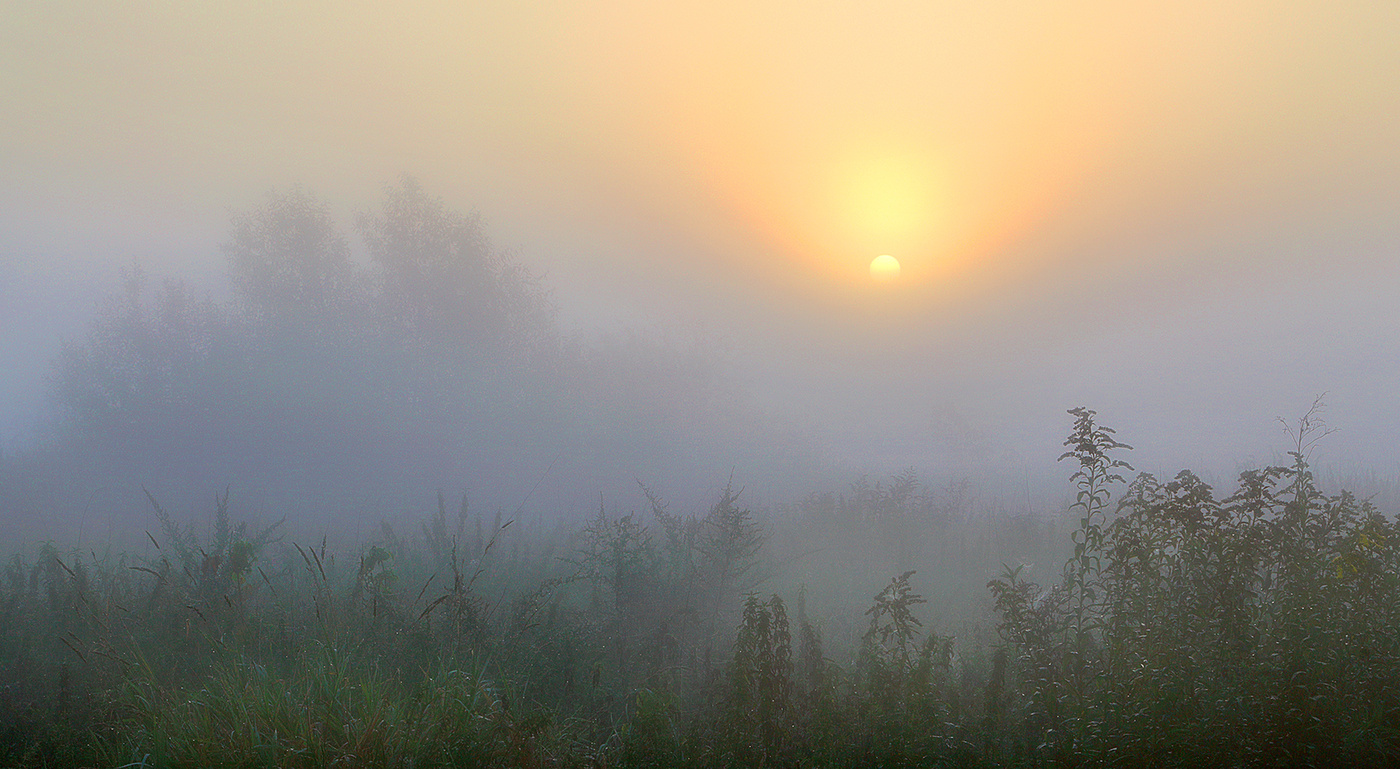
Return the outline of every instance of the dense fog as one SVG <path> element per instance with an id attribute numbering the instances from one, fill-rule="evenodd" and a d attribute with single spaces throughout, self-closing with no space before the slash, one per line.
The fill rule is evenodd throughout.
<path id="1" fill-rule="evenodd" d="M 188 515 L 203 517 L 216 491 L 229 490 L 242 513 L 258 520 L 288 516 L 307 529 L 366 530 L 383 520 L 428 515 L 439 492 L 469 501 L 478 511 L 577 522 L 599 507 L 626 512 L 645 506 L 643 485 L 684 508 L 702 510 L 728 482 L 745 488 L 748 504 L 774 509 L 912 471 L 924 493 L 951 486 L 972 489 L 985 513 L 1054 515 L 1068 504 L 1069 485 L 1057 464 L 1070 405 L 1089 404 L 1108 414 L 1137 448 L 1136 465 L 1165 478 L 1188 466 L 1226 489 L 1239 469 L 1282 461 L 1289 442 L 1283 429 L 1322 396 L 1333 433 L 1311 455 L 1321 473 L 1384 503 L 1394 499 L 1396 464 L 1383 447 L 1397 414 L 1383 386 L 1397 364 L 1386 352 L 1394 315 L 1382 307 L 1387 265 L 1369 282 L 1274 280 L 1270 290 L 1227 289 L 1162 277 L 1061 276 L 1027 301 L 989 297 L 987 306 L 949 310 L 910 286 L 859 287 L 859 309 L 761 309 L 751 287 L 735 284 L 704 300 L 662 283 L 648 290 L 673 292 L 671 312 L 635 288 L 608 295 L 612 310 L 588 321 L 566 303 L 576 295 L 528 254 L 502 246 L 480 216 L 403 177 L 372 206 L 350 214 L 298 185 L 274 192 L 232 214 L 217 242 L 184 244 L 189 260 L 131 258 L 82 275 L 50 272 L 16 254 L 7 281 L 6 535 L 29 541 L 62 535 L 129 536 L 150 525 L 148 492 Z"/>
<path id="2" fill-rule="evenodd" d="M 67 3 L 7 6 L 0 28 L 0 766 L 846 767 L 855 766 L 1389 766 L 1400 751 L 1400 310 L 1400 5 L 1380 2 L 787 3 L 765 0 L 664 3 Z"/>
<path id="3" fill-rule="evenodd" d="M 1381 493 L 1395 476 L 1397 325 L 1397 63 L 1392 9 L 1356 2 L 1340 10 L 1189 4 L 1170 11 L 1091 2 L 1061 15 L 1011 2 L 984 7 L 792 10 L 727 3 L 672 9 L 566 3 L 546 13 L 415 4 L 411 10 L 209 9 L 28 8 L 0 32 L 0 94 L 9 107 L 0 136 L 0 442 L 8 463 L 37 463 L 5 520 L 6 535 L 45 538 L 106 510 L 142 516 L 142 485 L 191 513 L 227 485 L 251 514 L 277 516 L 290 507 L 317 523 L 431 509 L 437 490 L 495 509 L 573 518 L 602 501 L 623 510 L 641 504 L 637 480 L 696 510 L 732 477 L 756 505 L 773 506 L 914 469 L 928 489 L 969 479 L 989 506 L 1019 512 L 1062 508 L 1069 490 L 1057 463 L 1069 407 L 1095 407 L 1136 447 L 1135 463 L 1164 477 L 1189 466 L 1227 487 L 1238 469 L 1287 459 L 1277 417 L 1296 419 L 1323 392 L 1334 434 L 1316 450 L 1318 467 Z M 876 285 L 866 265 L 883 252 L 904 264 L 899 281 Z"/>
<path id="4" fill-rule="evenodd" d="M 29 445 L 11 445 L 7 459 L 7 525 L 12 535 L 44 538 L 76 526 L 141 530 L 147 492 L 182 512 L 209 506 L 213 493 L 231 489 L 244 515 L 293 517 L 303 529 L 356 529 L 430 510 L 439 491 L 466 498 L 488 516 L 504 512 L 575 522 L 599 505 L 633 504 L 640 481 L 694 505 L 718 492 L 734 475 L 783 479 L 766 487 L 794 498 L 819 485 L 824 459 L 811 440 L 758 408 L 741 390 L 729 362 L 704 339 L 671 339 L 642 329 L 586 339 L 562 329 L 546 282 L 493 244 L 476 217 L 449 209 L 410 179 L 388 189 L 380 208 L 360 217 L 353 232 L 343 232 L 326 203 L 297 188 L 235 217 L 225 244 L 226 283 L 209 286 L 179 275 L 158 275 L 135 263 L 115 274 L 85 327 L 54 352 L 47 378 L 47 403 Z"/>

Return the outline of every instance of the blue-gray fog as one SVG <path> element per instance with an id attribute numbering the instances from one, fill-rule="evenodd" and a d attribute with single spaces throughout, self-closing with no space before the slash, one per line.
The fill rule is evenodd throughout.
<path id="1" fill-rule="evenodd" d="M 242 8 L 23 7 L 0 34 L 0 432 L 6 508 L 0 536 L 45 537 L 150 521 L 143 486 L 175 510 L 202 512 L 226 485 L 248 515 L 365 525 L 463 494 L 481 510 L 576 518 L 602 505 L 622 510 L 644 504 L 637 480 L 683 507 L 703 507 L 732 476 L 754 505 L 775 505 L 913 468 L 929 489 L 969 477 L 988 506 L 1024 511 L 1062 508 L 1069 488 L 1057 463 L 1070 406 L 1093 406 L 1133 446 L 1134 465 L 1166 477 L 1187 466 L 1228 488 L 1237 468 L 1281 460 L 1290 442 L 1275 418 L 1297 418 L 1323 393 L 1333 434 L 1314 448 L 1317 466 L 1368 493 L 1393 486 L 1400 377 L 1400 216 L 1400 74 L 1396 11 L 1380 3 L 1320 7 L 1083 4 L 1056 14 L 1012 2 L 957 9 L 790 10 L 725 3 L 669 10 L 585 4 L 486 13 L 422 3 L 401 11 Z M 900 281 L 873 286 L 864 267 L 881 252 L 904 262 Z"/>

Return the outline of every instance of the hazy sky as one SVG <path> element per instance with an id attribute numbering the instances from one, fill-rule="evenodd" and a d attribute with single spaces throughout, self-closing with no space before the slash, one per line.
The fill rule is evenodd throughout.
<path id="1" fill-rule="evenodd" d="M 348 222 L 405 173 L 458 209 L 479 211 L 496 243 L 545 274 L 565 321 L 577 329 L 644 327 L 704 333 L 729 347 L 759 398 L 844 454 L 875 467 L 983 456 L 1010 464 L 1053 461 L 1070 405 L 1093 405 L 1145 452 L 1146 469 L 1175 471 L 1180 463 L 1269 460 L 1284 444 L 1271 418 L 1301 413 L 1318 393 L 1328 391 L 1335 459 L 1395 472 L 1400 403 L 1400 5 L 1393 2 L 798 2 L 709 0 L 703 3 L 16 2 L 6 5 L 0 40 L 0 428 L 12 432 L 37 405 L 46 360 L 60 337 L 78 334 L 96 291 L 132 259 L 216 286 L 229 216 L 297 183 L 328 199 Z M 899 282 L 875 286 L 865 269 L 882 252 L 904 263 Z"/>

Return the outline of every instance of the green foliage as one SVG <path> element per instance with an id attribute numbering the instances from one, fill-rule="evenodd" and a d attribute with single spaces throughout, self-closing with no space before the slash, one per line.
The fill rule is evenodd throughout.
<path id="1" fill-rule="evenodd" d="M 1164 481 L 1144 472 L 1126 483 L 1114 453 L 1125 447 L 1086 410 L 1078 410 L 1069 451 L 1077 493 L 1064 570 L 1042 587 L 1027 564 L 1005 565 L 989 586 L 990 613 L 948 632 L 945 606 L 913 569 L 859 582 L 866 612 L 826 599 L 820 621 L 809 615 L 810 589 L 798 589 L 793 619 L 768 553 L 794 534 L 744 508 L 730 486 L 704 514 L 673 514 L 658 496 L 644 489 L 651 516 L 599 514 L 578 531 L 537 529 L 499 518 L 484 528 L 463 504 L 451 519 L 443 495 L 406 538 L 385 524 L 374 538 L 348 545 L 281 541 L 279 524 L 256 532 L 233 522 L 227 492 L 218 496 L 208 529 L 176 521 L 151 497 L 159 527 L 149 558 L 44 544 L 9 559 L 0 570 L 0 764 L 19 766 L 785 766 L 1388 766 L 1400 744 L 1400 521 L 1348 493 L 1323 491 L 1309 466 L 1308 447 L 1325 429 L 1313 413 L 1297 424 L 1290 464 L 1242 472 L 1236 490 L 1224 496 L 1188 470 Z M 974 522 L 947 521 L 929 531 L 961 543 Z M 896 513 L 909 525 L 921 503 L 912 495 Z M 766 600 L 753 591 L 765 577 L 776 584 Z"/>
<path id="2" fill-rule="evenodd" d="M 479 668 L 439 670 L 411 690 L 341 647 L 322 647 L 301 656 L 288 677 L 273 675 L 266 667 L 242 658 L 219 665 L 204 686 L 196 690 L 165 690 L 137 680 L 128 685 L 138 737 L 128 746 L 112 745 L 112 761 L 129 756 L 153 766 L 185 767 L 276 766 L 280 767 L 367 766 L 554 766 L 564 763 L 581 764 L 549 715 L 531 707 L 511 704 L 519 696 L 503 691 Z"/>
<path id="3" fill-rule="evenodd" d="M 1004 640 L 1017 651 L 1022 703 L 1016 717 L 1030 732 L 1026 750 L 1057 762 L 1149 761 L 1157 765 L 1306 765 L 1377 761 L 1397 745 L 1400 699 L 1393 688 L 1400 680 L 1400 655 L 1391 624 L 1400 610 L 1395 542 L 1396 522 L 1346 492 L 1331 497 L 1317 488 L 1305 450 L 1324 431 L 1315 406 L 1294 431 L 1293 465 L 1244 471 L 1237 492 L 1223 499 L 1189 470 L 1164 483 L 1143 473 L 1126 488 L 1110 521 L 1108 485 L 1122 480 L 1108 450 L 1125 447 L 1092 423 L 1093 412 L 1078 409 L 1070 456 L 1079 459 L 1077 508 L 1081 519 L 1064 585 L 1047 591 L 1021 579 L 1019 566 L 990 583 Z"/>
<path id="4" fill-rule="evenodd" d="M 631 515 L 609 520 L 604 509 L 600 506 L 598 515 L 583 532 L 583 544 L 576 562 L 580 569 L 580 575 L 611 590 L 616 612 L 625 619 L 632 619 L 646 609 L 645 603 L 652 597 L 648 592 L 657 567 L 656 557 L 648 529 Z"/>
<path id="5" fill-rule="evenodd" d="M 739 494 L 728 484 L 705 516 L 672 514 L 658 496 L 643 486 L 661 541 L 653 537 L 652 528 L 634 514 L 610 518 L 603 506 L 580 534 L 577 550 L 566 561 L 575 567 L 574 577 L 590 583 L 598 633 L 608 640 L 610 670 L 618 683 L 657 689 L 683 665 L 689 676 L 705 679 L 711 674 L 698 659 L 709 659 L 725 635 L 724 626 L 734 616 L 763 543 L 762 530 L 750 511 L 737 505 Z"/>
<path id="6" fill-rule="evenodd" d="M 723 733 L 730 743 L 734 762 L 741 765 L 763 765 L 777 761 L 787 741 L 788 720 L 792 717 L 792 671 L 791 638 L 785 605 L 779 596 L 772 596 L 768 602 L 760 601 L 755 594 L 747 597 L 733 649 L 728 715 Z"/>
<path id="7" fill-rule="evenodd" d="M 922 623 L 912 614 L 912 607 L 926 602 L 920 595 L 913 593 L 908 581 L 915 571 L 907 571 L 891 580 L 890 584 L 874 597 L 875 602 L 865 614 L 870 617 L 869 628 L 863 637 L 871 653 L 877 657 L 880 663 L 906 669 L 911 665 L 911 647 Z"/>

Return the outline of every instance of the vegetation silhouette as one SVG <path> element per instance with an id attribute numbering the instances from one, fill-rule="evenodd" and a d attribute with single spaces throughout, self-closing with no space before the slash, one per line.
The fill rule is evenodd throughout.
<path id="1" fill-rule="evenodd" d="M 780 438 L 721 377 L 715 360 L 701 349 L 681 350 L 642 336 L 585 341 L 562 332 L 544 280 L 490 242 L 479 218 L 454 212 L 410 178 L 386 189 L 380 207 L 357 216 L 355 241 L 345 234 L 327 204 L 302 188 L 271 195 L 263 205 L 234 217 L 224 249 L 231 295 L 219 302 L 184 280 L 159 280 L 136 265 L 122 272 L 122 286 L 100 305 L 85 335 L 64 345 L 49 379 L 53 439 L 30 455 L 26 474 L 57 490 L 59 505 L 38 496 L 3 500 L 18 509 L 73 506 L 98 488 L 125 489 L 131 513 L 143 507 L 142 484 L 177 508 L 190 509 L 211 490 L 246 479 L 269 498 L 264 507 L 316 508 L 323 519 L 376 500 L 443 487 L 469 488 L 499 504 L 517 491 L 498 490 L 509 477 L 517 488 L 562 465 L 577 478 L 657 476 L 685 445 L 690 461 L 731 466 L 734 435 L 746 435 L 795 458 L 803 452 L 792 438 Z"/>
<path id="2" fill-rule="evenodd" d="M 1237 490 L 1223 498 L 1188 470 L 1165 482 L 1147 473 L 1125 478 L 1124 445 L 1086 409 L 1076 409 L 1065 458 L 1077 462 L 1069 529 L 1029 528 L 1065 566 L 1048 586 L 1032 582 L 1024 562 L 990 580 L 981 620 L 934 629 L 923 589 L 969 566 L 953 556 L 978 537 L 976 516 L 921 516 L 939 507 L 908 473 L 892 480 L 907 507 L 893 514 L 881 485 L 858 481 L 829 511 L 819 498 L 781 512 L 753 513 L 729 484 L 704 514 L 676 514 L 658 494 L 643 486 L 649 516 L 600 513 L 579 529 L 484 520 L 464 502 L 452 517 L 442 494 L 416 535 L 403 536 L 388 523 L 350 552 L 236 524 L 228 493 L 217 495 L 209 538 L 149 499 L 159 527 L 144 554 L 69 550 L 50 543 L 10 558 L 0 585 L 0 760 L 8 765 L 301 766 L 409 764 L 424 766 L 1197 766 L 1387 766 L 1400 746 L 1400 644 L 1393 630 L 1400 617 L 1400 523 L 1346 492 L 1324 493 L 1311 474 L 1306 448 L 1326 429 L 1315 410 L 1295 425 L 1291 464 L 1243 471 Z M 779 551 L 852 538 L 873 555 L 896 514 L 905 533 L 920 519 L 936 521 L 924 533 L 956 544 L 925 559 L 933 581 L 910 569 L 869 588 L 868 609 L 842 619 L 841 603 L 796 587 Z M 871 522 L 873 529 L 852 528 L 847 515 Z M 909 556 L 886 551 L 887 565 Z"/>

